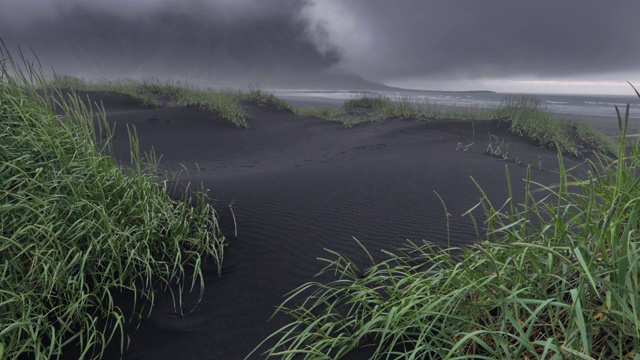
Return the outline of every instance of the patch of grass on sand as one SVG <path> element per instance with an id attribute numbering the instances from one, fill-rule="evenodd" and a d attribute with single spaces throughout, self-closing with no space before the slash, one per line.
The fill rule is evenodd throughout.
<path id="1" fill-rule="evenodd" d="M 212 261 L 220 273 L 225 241 L 219 229 L 215 211 L 206 201 L 206 194 L 195 195 L 195 199 L 171 200 L 173 195 L 167 181 L 158 182 L 155 176 L 159 171 L 154 156 L 142 160 L 137 149 L 136 139 L 132 137 L 132 167 L 125 169 L 118 167 L 114 159 L 102 154 L 108 144 L 96 140 L 110 137 L 102 111 L 103 127 L 93 124 L 95 111 L 86 108 L 76 96 L 55 105 L 64 110 L 64 116 L 56 115 L 50 96 L 56 91 L 36 91 L 44 84 L 37 65 L 23 59 L 16 63 L 4 48 L 0 49 L 0 359 L 30 358 L 50 359 L 59 357 L 65 345 L 78 350 L 83 358 L 100 358 L 109 342 L 117 341 L 123 350 L 127 342 L 122 329 L 134 314 L 125 314 L 114 301 L 114 297 L 122 298 L 123 291 L 129 294 L 129 300 L 136 303 L 135 316 L 145 316 L 153 309 L 154 291 L 171 289 L 178 311 L 183 311 L 182 290 L 203 289 L 202 265 L 205 260 Z"/>
<path id="2" fill-rule="evenodd" d="M 346 126 L 350 127 L 361 123 L 370 122 L 394 118 L 399 119 L 408 119 L 425 120 L 439 118 L 440 114 L 427 104 L 421 105 L 417 105 L 412 102 L 410 97 L 399 97 L 396 99 L 391 99 L 383 95 L 377 94 L 365 94 L 360 97 L 355 99 L 346 101 L 340 109 L 321 109 L 309 108 L 297 109 L 296 112 L 302 115 L 320 117 L 328 120 L 341 122 Z"/>
<path id="3" fill-rule="evenodd" d="M 565 121 L 541 106 L 539 100 L 532 97 L 523 96 L 519 98 L 508 98 L 500 105 L 484 114 L 482 118 L 491 119 L 506 119 L 510 121 L 510 131 L 531 140 L 545 147 L 556 149 L 568 154 L 579 156 L 584 150 L 594 150 L 610 154 L 616 154 L 616 146 L 612 140 L 586 123 L 575 121 Z"/>
<path id="4" fill-rule="evenodd" d="M 153 79 L 136 80 L 128 79 L 112 81 L 92 82 L 76 77 L 65 75 L 56 75 L 44 85 L 47 88 L 92 91 L 102 91 L 118 93 L 128 95 L 141 101 L 144 105 L 152 107 L 169 106 L 191 106 L 216 113 L 240 127 L 247 127 L 247 121 L 250 117 L 240 104 L 244 101 L 253 101 L 274 106 L 291 111 L 294 110 L 289 104 L 270 93 L 252 88 L 247 88 L 243 90 L 228 90 L 222 91 L 210 89 L 199 89 L 171 81 L 163 82 Z"/>
<path id="5" fill-rule="evenodd" d="M 640 142 L 637 136 L 631 145 L 627 143 L 628 109 L 625 117 L 619 113 L 619 138 L 616 159 L 600 154 L 596 161 L 586 160 L 592 168 L 587 178 L 576 178 L 563 165 L 560 151 L 559 186 L 538 185 L 527 178 L 524 203 L 518 205 L 509 185 L 510 201 L 495 205 L 475 183 L 483 197 L 476 207 L 482 207 L 487 217 L 486 230 L 477 231 L 482 242 L 463 249 L 439 248 L 427 242 L 413 243 L 388 255 L 388 260 L 376 263 L 363 247 L 372 264 L 363 269 L 346 257 L 331 250 L 323 272 L 337 279 L 329 283 L 309 282 L 292 291 L 277 311 L 290 317 L 292 321 L 269 337 L 276 344 L 266 350 L 267 357 L 284 358 L 340 358 L 356 348 L 370 346 L 375 359 L 399 358 L 408 359 L 636 359 L 640 353 Z M 529 131 L 526 125 L 515 125 L 522 131 Z"/>
<path id="6" fill-rule="evenodd" d="M 613 155 L 616 151 L 616 146 L 612 140 L 587 123 L 575 121 L 565 121 L 541 106 L 540 101 L 532 97 L 510 98 L 494 108 L 483 110 L 478 109 L 441 111 L 435 105 L 427 103 L 419 104 L 413 103 L 409 97 L 401 97 L 393 99 L 377 94 L 365 94 L 358 98 L 344 102 L 343 106 L 337 109 L 325 109 L 311 108 L 297 109 L 296 112 L 303 115 L 320 117 L 328 120 L 341 122 L 349 127 L 362 123 L 390 119 L 394 118 L 424 120 L 441 119 L 464 120 L 475 119 L 504 119 L 510 122 L 510 131 L 525 138 L 532 140 L 542 146 L 560 150 L 564 153 L 580 157 L 583 152 L 592 150 Z"/>

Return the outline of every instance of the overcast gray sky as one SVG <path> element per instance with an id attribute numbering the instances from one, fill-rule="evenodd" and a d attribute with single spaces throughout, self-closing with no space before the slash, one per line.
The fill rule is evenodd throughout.
<path id="1" fill-rule="evenodd" d="M 626 81 L 640 85 L 640 1 L 630 0 L 431 0 L 135 0 L 0 0 L 0 36 L 11 46 L 17 43 L 32 47 L 46 66 L 53 66 L 58 72 L 90 77 L 151 76 L 208 81 L 230 86 L 256 82 L 281 86 L 301 86 L 303 77 L 313 82 L 325 76 L 348 73 L 359 75 L 368 80 L 408 88 L 454 90 L 484 89 L 508 92 L 597 93 L 631 93 Z"/>

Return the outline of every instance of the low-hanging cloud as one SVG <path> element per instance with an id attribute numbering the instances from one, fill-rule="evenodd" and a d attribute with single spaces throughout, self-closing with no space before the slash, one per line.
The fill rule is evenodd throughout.
<path id="1" fill-rule="evenodd" d="M 0 24 L 0 34 L 11 44 L 31 47 L 46 66 L 51 66 L 59 73 L 79 75 L 91 78 L 101 77 L 108 78 L 131 76 L 170 78 L 206 79 L 211 83 L 232 85 L 252 82 L 279 83 L 280 79 L 289 79 L 299 75 L 321 72 L 332 67 L 338 60 L 337 52 L 329 47 L 320 51 L 309 38 L 306 22 L 298 15 L 307 2 L 290 0 L 273 0 L 268 2 L 253 0 L 233 0 L 142 1 L 132 4 L 122 1 L 109 2 L 110 8 L 94 0 L 86 2 L 68 0 L 56 2 L 57 6 L 48 6 L 45 14 L 35 15 L 28 20 L 24 14 L 3 29 Z"/>
<path id="2" fill-rule="evenodd" d="M 323 0 L 307 11 L 307 15 L 328 29 L 329 41 L 343 51 L 342 66 L 349 69 L 359 69 L 364 75 L 384 80 L 397 77 L 422 76 L 436 78 L 468 78 L 525 76 L 569 76 L 640 69 L 640 23 L 636 20 L 640 11 L 640 1 L 625 1 L 541 0 L 533 1 L 471 0 L 446 1 Z M 344 17 L 331 13 L 332 6 L 351 17 L 351 24 L 357 24 L 358 31 L 343 32 L 333 30 L 343 27 Z M 361 46 L 353 46 L 361 39 Z"/>
<path id="3" fill-rule="evenodd" d="M 144 76 L 202 79 L 220 85 L 234 85 L 254 82 L 278 87 L 316 85 L 331 72 L 358 74 L 375 81 L 392 82 L 402 79 L 427 79 L 438 81 L 485 79 L 571 79 L 582 78 L 607 79 L 608 74 L 640 74 L 640 23 L 635 19 L 640 12 L 640 2 L 629 0 L 610 1 L 556 0 L 518 1 L 488 0 L 402 0 L 138 0 L 134 2 L 122 0 L 32 0 L 7 4 L 0 13 L 0 36 L 9 43 L 32 47 L 46 66 L 52 66 L 59 72 L 91 77 Z"/>

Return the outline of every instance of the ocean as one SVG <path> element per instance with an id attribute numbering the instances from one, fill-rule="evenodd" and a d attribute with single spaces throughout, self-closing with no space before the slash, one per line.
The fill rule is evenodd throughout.
<path id="1" fill-rule="evenodd" d="M 554 113 L 564 115 L 582 115 L 598 117 L 616 117 L 615 105 L 619 107 L 620 111 L 624 113 L 627 104 L 631 104 L 630 118 L 640 119 L 640 100 L 630 88 L 630 95 L 589 95 L 567 94 L 526 94 L 482 92 L 450 92 L 407 90 L 383 91 L 352 91 L 348 90 L 330 91 L 304 90 L 276 90 L 272 92 L 286 99 L 307 98 L 325 99 L 336 103 L 366 95 L 380 94 L 393 99 L 409 99 L 417 105 L 424 104 L 431 106 L 452 106 L 470 109 L 477 109 L 492 108 L 498 106 L 504 101 L 510 98 L 518 99 L 523 96 L 532 97 L 538 99 L 541 105 Z"/>

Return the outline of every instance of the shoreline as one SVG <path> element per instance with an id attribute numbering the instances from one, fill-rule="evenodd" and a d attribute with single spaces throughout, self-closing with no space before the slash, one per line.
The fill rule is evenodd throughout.
<path id="1" fill-rule="evenodd" d="M 618 125 L 617 118 L 612 110 L 613 115 L 609 116 L 588 115 L 553 112 L 553 114 L 565 120 L 571 120 L 584 121 L 592 125 L 606 135 L 616 137 L 618 130 Z M 318 96 L 300 95 L 286 95 L 275 94 L 279 97 L 294 106 L 303 108 L 307 107 L 336 109 L 340 107 L 347 100 L 343 99 L 331 98 Z M 444 114 L 448 112 L 465 111 L 476 112 L 480 113 L 488 109 L 485 108 L 471 108 L 463 106 L 441 105 L 434 104 L 433 107 Z M 631 118 L 629 133 L 638 133 L 640 130 L 640 119 L 635 118 Z"/>

